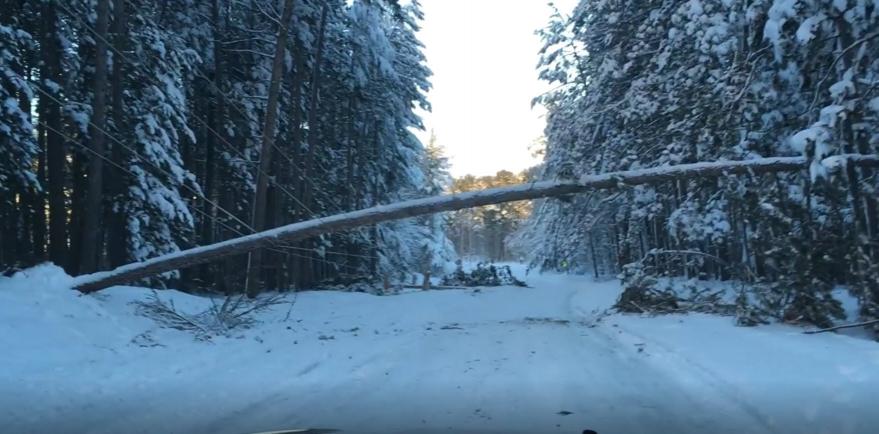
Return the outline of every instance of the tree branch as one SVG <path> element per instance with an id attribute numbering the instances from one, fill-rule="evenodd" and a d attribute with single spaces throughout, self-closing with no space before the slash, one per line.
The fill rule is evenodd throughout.
<path id="1" fill-rule="evenodd" d="M 833 331 L 842 329 L 862 327 L 871 325 L 875 324 L 879 324 L 879 319 L 868 321 L 858 323 L 846 324 L 821 329 L 813 330 L 809 330 L 802 332 L 805 334 L 815 334 Z"/>

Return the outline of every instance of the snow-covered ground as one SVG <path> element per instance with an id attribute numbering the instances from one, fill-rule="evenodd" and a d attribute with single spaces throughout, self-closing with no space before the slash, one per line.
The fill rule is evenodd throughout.
<path id="1" fill-rule="evenodd" d="M 616 282 L 597 283 L 581 276 L 529 275 L 530 288 L 431 291 L 381 297 L 358 293 L 300 292 L 294 305 L 280 305 L 261 315 L 258 326 L 202 342 L 185 332 L 160 328 L 152 320 L 136 315 L 132 301 L 146 299 L 148 290 L 120 286 L 92 296 L 81 296 L 65 288 L 70 278 L 47 266 L 0 282 L 0 431 L 12 433 L 244 433 L 294 427 L 336 428 L 350 433 L 578 433 L 587 428 L 601 433 L 875 433 L 879 422 L 874 400 L 879 394 L 879 343 L 836 334 L 803 335 L 801 329 L 778 325 L 754 328 L 735 328 L 729 318 L 700 315 L 653 317 L 601 315 L 620 291 Z M 207 300 L 174 292 L 163 292 L 180 310 L 196 312 L 210 304 Z"/>

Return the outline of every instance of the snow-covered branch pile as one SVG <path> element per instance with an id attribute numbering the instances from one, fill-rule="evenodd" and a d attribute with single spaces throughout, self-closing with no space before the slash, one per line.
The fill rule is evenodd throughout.
<path id="1" fill-rule="evenodd" d="M 441 281 L 442 285 L 453 287 L 499 286 L 516 286 L 523 287 L 527 286 L 525 282 L 515 277 L 512 272 L 511 267 L 507 265 L 498 265 L 482 263 L 477 264 L 476 268 L 469 272 L 465 272 L 459 261 L 457 270 L 443 277 Z"/>
<path id="2" fill-rule="evenodd" d="M 730 316 L 740 314 L 736 303 L 728 297 L 728 287 L 716 288 L 700 287 L 692 283 L 666 279 L 661 283 L 648 268 L 643 260 L 624 267 L 622 278 L 623 290 L 615 304 L 615 308 L 620 312 L 631 313 L 668 314 L 694 312 L 707 313 Z M 746 321 L 739 321 L 743 325 L 757 325 Z M 675 252 L 676 255 L 687 254 L 692 254 L 692 252 Z"/>

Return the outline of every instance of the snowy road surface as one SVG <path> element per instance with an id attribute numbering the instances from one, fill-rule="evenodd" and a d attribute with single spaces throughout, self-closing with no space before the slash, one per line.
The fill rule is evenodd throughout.
<path id="1" fill-rule="evenodd" d="M 803 335 L 800 329 L 780 325 L 755 328 L 735 328 L 730 318 L 697 315 L 657 317 L 601 315 L 620 291 L 616 282 L 596 283 L 580 276 L 532 275 L 526 280 L 533 287 L 435 291 L 380 297 L 356 293 L 316 292 L 300 293 L 287 321 L 288 305 L 262 315 L 258 327 L 200 343 L 184 332 L 158 328 L 152 321 L 135 315 L 131 302 L 148 294 L 139 288 L 114 288 L 96 296 L 82 297 L 60 289 L 67 278 L 48 268 L 32 277 L 0 280 L 0 431 L 14 433 L 243 433 L 294 427 L 336 428 L 351 433 L 578 433 L 587 428 L 601 433 L 876 433 L 879 420 L 874 398 L 879 397 L 879 343 L 835 334 Z M 202 299 L 166 292 L 180 309 L 196 311 L 206 304 Z"/>

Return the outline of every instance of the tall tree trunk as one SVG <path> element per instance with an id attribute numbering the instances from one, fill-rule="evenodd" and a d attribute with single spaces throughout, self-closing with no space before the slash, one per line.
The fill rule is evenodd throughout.
<path id="1" fill-rule="evenodd" d="M 301 183 L 301 170 L 299 163 L 302 159 L 301 154 L 303 130 L 302 125 L 304 116 L 303 99 L 303 90 L 306 79 L 307 69 L 304 48 L 297 37 L 294 41 L 295 59 L 295 73 L 291 75 L 291 81 L 289 85 L 291 89 L 291 117 L 290 148 L 294 159 L 293 164 L 287 164 L 280 172 L 280 181 L 283 185 L 294 186 L 295 200 L 302 200 Z M 306 218 L 300 212 L 300 207 L 298 203 L 290 203 L 287 198 L 280 189 L 275 189 L 277 208 L 275 221 L 284 224 Z M 287 252 L 284 261 L 285 274 L 283 283 L 285 286 L 296 282 L 296 278 L 300 273 L 299 269 L 300 263 L 298 256 Z M 297 244 L 293 247 L 303 247 Z"/>
<path id="2" fill-rule="evenodd" d="M 851 203 L 856 224 L 856 238 L 860 235 L 864 240 L 855 241 L 862 244 L 862 248 L 869 257 L 875 258 L 879 249 L 874 248 L 868 240 L 876 236 L 879 226 L 879 212 L 875 195 L 870 191 L 862 192 L 859 185 L 861 179 L 870 179 L 873 173 L 869 168 L 860 168 L 851 167 L 846 170 L 851 198 Z M 870 153 L 869 136 L 863 131 L 857 131 L 855 126 L 861 122 L 862 111 L 851 110 L 842 122 L 844 152 L 859 152 Z M 839 36 L 840 49 L 854 46 L 855 42 L 852 32 L 851 25 L 842 15 L 834 18 Z M 848 50 L 840 54 L 843 60 L 842 65 L 842 70 L 862 73 L 861 59 L 858 50 Z M 849 98 L 855 99 L 859 97 L 858 86 L 858 80 L 852 80 L 853 91 Z"/>
<path id="3" fill-rule="evenodd" d="M 39 154 L 37 162 L 37 176 L 40 184 L 43 190 L 37 194 L 34 205 L 35 215 L 33 223 L 33 240 L 35 248 L 35 255 L 37 260 L 42 261 L 46 260 L 47 234 L 46 194 L 45 193 L 48 186 L 46 168 L 46 128 L 38 128 L 38 140 Z"/>
<path id="4" fill-rule="evenodd" d="M 42 133 L 45 137 L 47 153 L 47 183 L 49 210 L 49 259 L 55 264 L 69 269 L 70 264 L 68 260 L 67 218 L 64 187 L 66 183 L 65 176 L 65 157 L 64 140 L 60 134 L 62 128 L 61 109 L 58 103 L 47 97 L 40 97 L 39 106 L 41 123 L 45 123 Z M 40 77 L 43 81 L 47 80 L 59 85 L 63 82 L 61 72 L 62 49 L 60 39 L 56 5 L 54 1 L 46 1 L 42 8 L 43 31 L 40 54 L 42 61 Z M 53 94 L 56 99 L 60 96 L 49 87 L 46 92 Z"/>
<path id="5" fill-rule="evenodd" d="M 43 194 L 40 190 L 28 188 L 24 193 L 22 191 L 21 206 L 15 213 L 19 219 L 20 233 L 18 237 L 26 252 L 26 257 L 22 258 L 26 264 L 31 265 L 44 260 L 45 220 Z M 24 92 L 20 92 L 18 102 L 22 111 L 28 118 L 28 122 L 33 123 L 31 116 L 31 97 Z M 24 64 L 28 59 L 20 59 L 20 68 L 17 72 L 23 77 L 29 77 L 29 68 Z M 45 187 L 38 175 L 41 187 Z M 42 159 L 40 155 L 37 164 Z"/>
<path id="6" fill-rule="evenodd" d="M 86 176 L 87 166 L 86 156 L 81 152 L 72 153 L 72 161 L 70 165 L 71 190 L 69 196 L 70 203 L 69 207 L 70 211 L 69 225 L 70 241 L 69 252 L 79 252 L 82 246 L 83 224 L 83 216 L 85 209 L 84 203 L 85 199 Z M 79 274 L 79 261 L 71 259 L 68 266 L 70 274 Z M 87 146 L 85 137 L 79 147 Z"/>
<path id="7" fill-rule="evenodd" d="M 225 80 L 225 66 L 222 45 L 224 31 L 223 20 L 221 13 L 220 0 L 212 0 L 211 9 L 211 16 L 213 32 L 213 46 L 214 72 L 211 85 L 213 97 L 210 116 L 210 127 L 216 134 L 207 131 L 205 143 L 205 161 L 203 191 L 206 200 L 202 200 L 202 221 L 200 237 L 202 243 L 214 243 L 217 210 L 214 205 L 217 191 L 216 180 L 217 169 L 216 156 L 217 141 L 224 138 L 215 135 L 225 135 L 225 96 L 223 92 L 223 84 Z M 212 280 L 211 267 L 207 264 L 200 269 L 200 277 L 203 282 L 208 282 Z"/>
<path id="8" fill-rule="evenodd" d="M 353 199 L 355 188 L 353 183 L 354 179 L 355 147 L 356 146 L 355 133 L 356 114 L 354 109 L 355 101 L 355 95 L 353 91 L 349 98 L 347 107 L 348 115 L 346 134 L 345 180 L 343 205 L 344 211 L 354 211 Z M 344 259 L 344 263 L 349 270 L 354 268 L 354 260 L 352 255 L 355 254 L 354 248 L 354 243 L 345 242 L 345 252 L 347 255 Z"/>
<path id="9" fill-rule="evenodd" d="M 80 272 L 90 273 L 97 270 L 102 249 L 102 223 L 103 209 L 102 205 L 103 187 L 103 162 L 101 158 L 105 153 L 106 105 L 107 70 L 108 61 L 107 44 L 109 17 L 109 0 L 98 0 L 97 8 L 95 68 L 91 125 L 90 132 L 92 155 L 89 156 L 87 188 L 84 213 L 83 240 L 80 259 L 81 263 Z"/>
<path id="10" fill-rule="evenodd" d="M 303 206 L 308 207 L 312 206 L 313 185 L 309 182 L 313 168 L 316 151 L 319 145 L 318 138 L 318 132 L 320 104 L 319 105 L 320 91 L 321 65 L 323 60 L 324 44 L 326 27 L 328 7 L 326 3 L 324 3 L 321 14 L 319 31 L 316 46 L 315 59 L 312 68 L 310 83 L 309 109 L 308 116 L 308 148 L 303 165 L 301 186 Z"/>
<path id="11" fill-rule="evenodd" d="M 9 192 L 8 195 L 4 193 L 0 198 L 0 272 L 4 272 L 8 269 L 15 269 L 19 263 L 18 253 L 16 248 L 17 244 L 16 228 L 18 221 L 15 215 L 14 192 Z"/>
<path id="12" fill-rule="evenodd" d="M 265 122 L 262 133 L 260 159 L 256 190 L 252 214 L 252 227 L 257 231 L 265 230 L 265 222 L 269 172 L 272 166 L 272 157 L 275 140 L 278 102 L 284 66 L 284 57 L 286 50 L 286 44 L 293 8 L 293 0 L 285 0 L 278 30 L 265 115 Z M 251 253 L 248 263 L 246 287 L 247 295 L 252 296 L 257 295 L 260 289 L 260 278 L 262 263 L 262 253 L 259 249 Z"/>
<path id="13" fill-rule="evenodd" d="M 598 258 L 597 259 L 593 238 L 593 231 L 589 230 L 587 233 L 587 241 L 590 254 L 592 262 L 593 271 L 593 275 L 596 280 L 600 277 L 599 271 Z"/>
<path id="14" fill-rule="evenodd" d="M 310 212 L 313 206 L 313 195 L 314 185 L 311 179 L 316 151 L 319 146 L 318 133 L 319 128 L 321 63 L 322 65 L 328 7 L 325 2 L 322 8 L 314 61 L 309 84 L 308 127 L 307 141 L 308 145 L 304 158 L 299 180 L 300 203 L 298 205 L 300 216 L 314 217 Z M 314 281 L 315 270 L 315 264 L 312 260 L 312 252 L 303 250 L 299 253 L 298 278 L 298 287 L 304 287 L 309 285 Z"/>
<path id="15" fill-rule="evenodd" d="M 115 169 L 108 172 L 110 196 L 116 206 L 110 208 L 107 241 L 108 260 L 112 267 L 116 267 L 126 262 L 129 256 L 127 250 L 126 211 L 119 206 L 126 192 L 127 179 L 124 172 Z M 111 91 L 112 117 L 115 131 L 122 133 L 127 131 L 124 104 L 124 64 L 123 60 L 114 56 L 111 84 Z M 127 1 L 116 1 L 114 5 L 114 17 L 111 30 L 113 38 L 114 52 L 125 52 L 127 45 Z M 117 143 L 111 146 L 111 160 L 121 167 L 126 167 L 125 155 L 121 146 Z"/>
<path id="16" fill-rule="evenodd" d="M 346 167 L 345 171 L 346 181 L 343 206 L 345 211 L 351 211 L 354 209 L 353 204 L 353 194 L 355 190 L 354 185 L 354 176 L 355 148 L 356 144 L 355 135 L 355 112 L 354 108 L 355 102 L 355 96 L 353 92 L 349 98 L 347 109 L 348 113 L 346 141 Z"/>

